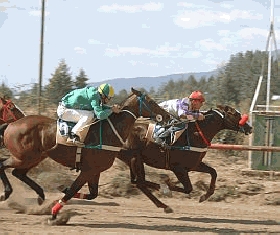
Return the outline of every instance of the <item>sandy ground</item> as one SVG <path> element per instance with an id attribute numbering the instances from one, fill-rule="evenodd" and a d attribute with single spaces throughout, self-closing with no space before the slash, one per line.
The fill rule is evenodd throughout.
<path id="1" fill-rule="evenodd" d="M 166 214 L 160 209 L 154 208 L 146 198 L 138 197 L 131 199 L 120 198 L 108 199 L 100 197 L 94 201 L 80 201 L 74 200 L 62 209 L 66 211 L 70 209 L 75 212 L 66 225 L 60 226 L 50 226 L 46 223 L 50 215 L 34 215 L 17 213 L 18 210 L 9 208 L 2 204 L 0 219 L 2 227 L 0 234 L 173 234 L 177 233 L 200 234 L 254 234 L 252 233 L 265 234 L 280 233 L 279 207 L 251 205 L 239 203 L 239 204 L 220 202 L 221 203 L 207 202 L 200 204 L 191 200 L 168 199 L 168 204 L 174 209 L 174 213 L 170 214 Z"/>
<path id="2" fill-rule="evenodd" d="M 167 214 L 161 209 L 156 207 L 142 194 L 118 197 L 107 194 L 111 186 L 109 182 L 121 171 L 117 160 L 111 169 L 103 173 L 101 177 L 100 196 L 92 201 L 74 199 L 62 208 L 60 216 L 67 214 L 71 217 L 67 224 L 58 226 L 50 226 L 47 222 L 50 217 L 50 205 L 53 201 L 61 198 L 62 194 L 58 192 L 46 192 L 47 199 L 41 207 L 36 204 L 36 195 L 30 189 L 23 185 L 8 172 L 8 176 L 14 188 L 12 196 L 6 201 L 0 203 L 0 217 L 1 227 L 0 234 L 131 234 L 175 234 L 179 233 L 192 234 L 280 234 L 280 213 L 279 192 L 280 180 L 277 176 L 259 174 L 251 175 L 244 173 L 247 166 L 246 158 L 227 157 L 225 162 L 225 156 L 217 157 L 216 152 L 206 156 L 210 165 L 215 166 L 218 173 L 217 189 L 212 199 L 198 204 L 198 199 L 202 192 L 196 186 L 190 197 L 179 193 L 173 193 L 172 198 L 153 193 L 172 208 L 175 212 Z M 198 173 L 191 173 L 191 179 L 194 185 L 202 181 L 208 184 L 210 180 L 209 175 Z M 235 187 L 236 191 L 224 193 L 225 186 Z M 121 173 L 128 175 L 128 171 L 124 169 Z M 75 178 L 75 173 L 71 172 L 71 177 Z M 171 173 L 170 178 L 175 181 Z M 4 190 L 1 185 L 0 190 Z"/>

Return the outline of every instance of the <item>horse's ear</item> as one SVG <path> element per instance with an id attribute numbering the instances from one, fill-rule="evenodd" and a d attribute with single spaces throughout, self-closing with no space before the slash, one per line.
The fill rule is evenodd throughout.
<path id="1" fill-rule="evenodd" d="M 2 104 L 5 104 L 6 102 L 5 98 L 1 97 L 0 98 L 0 102 L 1 100 Z"/>
<path id="2" fill-rule="evenodd" d="M 227 105 L 225 107 L 225 111 L 233 114 L 237 111 L 235 109 Z"/>
<path id="3" fill-rule="evenodd" d="M 138 96 L 141 96 L 142 95 L 141 91 L 139 91 L 135 89 L 132 87 L 131 89 L 132 93 Z"/>

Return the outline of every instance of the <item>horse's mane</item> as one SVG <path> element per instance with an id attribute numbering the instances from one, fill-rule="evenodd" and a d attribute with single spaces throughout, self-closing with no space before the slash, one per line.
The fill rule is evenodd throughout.
<path id="1" fill-rule="evenodd" d="M 220 107 L 224 107 L 221 105 L 216 105 L 216 107 L 215 108 L 211 107 L 211 108 L 207 110 L 201 111 L 204 115 L 208 115 L 213 113 L 213 111 L 220 112 L 220 113 L 224 113 L 224 110 Z"/>
<path id="2" fill-rule="evenodd" d="M 134 95 L 133 92 L 131 92 L 128 97 L 127 97 L 121 101 L 119 105 L 120 105 L 120 106 L 122 109 L 124 105 L 127 100 L 129 99 Z"/>

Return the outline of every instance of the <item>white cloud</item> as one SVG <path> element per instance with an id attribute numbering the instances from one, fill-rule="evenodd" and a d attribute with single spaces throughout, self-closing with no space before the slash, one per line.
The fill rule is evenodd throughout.
<path id="1" fill-rule="evenodd" d="M 175 52 L 180 50 L 181 46 L 180 44 L 176 45 L 176 47 L 172 47 L 167 43 L 159 46 L 154 50 L 144 48 L 136 47 L 125 47 L 111 48 L 107 48 L 105 52 L 105 55 L 110 56 L 119 56 L 128 54 L 133 55 L 141 55 L 160 56 L 164 57 L 170 55 L 170 53 Z"/>
<path id="2" fill-rule="evenodd" d="M 104 5 L 99 8 L 98 11 L 102 12 L 113 13 L 120 11 L 128 13 L 132 13 L 146 11 L 160 11 L 163 9 L 164 5 L 163 3 L 157 3 L 152 2 L 141 5 L 122 5 L 116 4 L 108 5 Z"/>
<path id="3" fill-rule="evenodd" d="M 181 57 L 184 58 L 198 58 L 202 56 L 202 53 L 199 51 L 190 51 L 192 50 L 189 51 L 185 53 L 183 53 Z"/>
<path id="4" fill-rule="evenodd" d="M 0 8 L 0 12 L 4 12 L 9 9 L 22 9 L 20 8 L 15 5 L 11 5 L 11 3 L 7 0 L 0 0 L 1 5 Z"/>
<path id="5" fill-rule="evenodd" d="M 145 64 L 141 61 L 129 60 L 131 61 L 127 61 L 134 66 L 138 64 Z"/>
<path id="6" fill-rule="evenodd" d="M 251 40 L 252 38 L 253 40 L 255 36 L 259 36 L 268 37 L 269 30 L 268 29 L 252 28 L 246 28 L 239 30 L 237 33 L 241 38 Z"/>
<path id="7" fill-rule="evenodd" d="M 204 5 L 199 5 L 191 3 L 185 2 L 180 2 L 176 5 L 178 6 L 187 8 L 200 9 L 206 9 L 211 8 L 211 7 Z"/>
<path id="8" fill-rule="evenodd" d="M 215 42 L 211 39 L 204 39 L 206 40 L 202 40 L 198 42 L 199 48 L 204 51 L 209 51 L 216 50 L 221 51 L 226 50 L 226 47 L 224 46 L 220 43 Z"/>
<path id="9" fill-rule="evenodd" d="M 77 54 L 87 54 L 86 51 L 86 49 L 79 47 L 75 47 L 74 50 Z"/>
<path id="10" fill-rule="evenodd" d="M 240 19 L 255 20 L 259 20 L 264 19 L 262 15 L 258 13 L 254 14 L 252 12 L 243 10 L 233 10 L 228 12 L 216 11 L 212 11 L 200 9 L 199 10 L 195 10 L 189 11 L 189 10 L 181 12 L 177 15 L 176 15 L 174 19 L 174 23 L 179 26 L 185 28 L 193 28 L 216 25 L 214 24 L 217 23 L 228 23 Z"/>

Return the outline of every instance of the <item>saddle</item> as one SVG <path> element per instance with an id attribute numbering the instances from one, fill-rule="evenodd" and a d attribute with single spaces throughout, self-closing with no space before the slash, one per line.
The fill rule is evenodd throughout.
<path id="1" fill-rule="evenodd" d="M 176 126 L 176 128 L 171 128 L 170 130 L 170 126 L 167 127 L 159 125 L 159 124 L 150 123 L 148 127 L 147 132 L 145 138 L 146 138 L 152 142 L 157 143 L 157 138 L 159 138 L 160 134 L 167 131 L 167 128 L 169 132 L 170 132 L 168 136 L 164 137 L 165 144 L 172 145 L 175 143 L 187 127 L 188 126 L 184 125 Z"/>
<path id="2" fill-rule="evenodd" d="M 56 139 L 56 143 L 59 144 L 70 146 L 77 146 L 74 144 L 70 143 L 66 143 L 67 138 L 69 137 L 71 133 L 73 128 L 76 124 L 75 122 L 71 122 L 60 119 L 58 119 L 57 122 L 57 130 Z M 85 128 L 85 130 L 81 132 L 80 131 L 81 139 L 85 139 L 86 136 L 89 129 L 90 128 Z"/>

